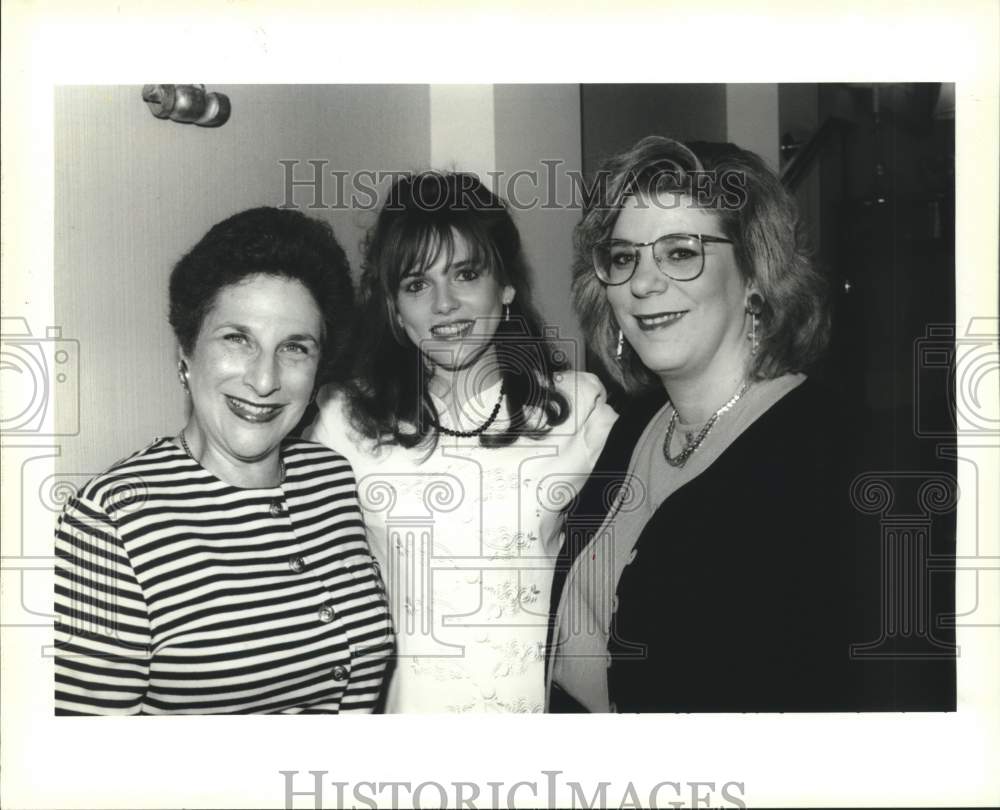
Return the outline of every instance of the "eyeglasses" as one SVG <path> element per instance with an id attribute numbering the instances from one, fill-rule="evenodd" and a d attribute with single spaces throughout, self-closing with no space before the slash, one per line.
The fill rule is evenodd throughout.
<path id="1" fill-rule="evenodd" d="M 652 242 L 638 243 L 612 239 L 596 244 L 592 251 L 593 265 L 598 278 L 606 285 L 615 286 L 627 283 L 632 278 L 639 263 L 640 248 L 651 246 L 653 257 L 657 267 L 663 274 L 676 281 L 691 281 L 699 277 L 704 269 L 704 243 L 721 243 L 732 244 L 732 240 L 720 237 L 697 234 L 667 234 Z"/>

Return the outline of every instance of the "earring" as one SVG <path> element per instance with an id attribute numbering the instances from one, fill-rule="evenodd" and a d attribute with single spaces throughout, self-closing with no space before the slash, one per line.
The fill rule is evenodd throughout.
<path id="1" fill-rule="evenodd" d="M 180 384 L 186 394 L 190 394 L 188 379 L 188 370 L 186 364 L 183 360 L 179 360 L 177 366 L 177 371 Z"/>
<path id="2" fill-rule="evenodd" d="M 403 324 L 401 318 L 390 300 L 386 300 L 386 305 L 389 330 L 397 344 L 401 346 L 407 346 L 407 341 Z"/>
<path id="3" fill-rule="evenodd" d="M 622 361 L 624 344 L 624 338 L 622 330 L 620 328 L 618 336 L 616 354 L 616 359 L 619 363 Z"/>
<path id="4" fill-rule="evenodd" d="M 765 301 L 763 297 L 757 292 L 753 292 L 747 297 L 746 308 L 746 312 L 751 315 L 751 330 L 747 338 L 751 341 L 751 352 L 754 357 L 757 354 L 759 342 L 758 334 L 759 318 L 763 310 Z"/>
<path id="5" fill-rule="evenodd" d="M 503 319 L 505 323 L 510 320 L 510 304 L 504 304 L 504 315 Z"/>

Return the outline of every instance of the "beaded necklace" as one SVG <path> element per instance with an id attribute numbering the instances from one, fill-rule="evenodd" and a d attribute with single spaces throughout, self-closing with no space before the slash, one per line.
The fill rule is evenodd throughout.
<path id="1" fill-rule="evenodd" d="M 454 437 L 467 438 L 478 436 L 488 429 L 494 422 L 498 416 L 504 395 L 504 385 L 501 384 L 499 395 L 496 403 L 491 413 L 485 422 L 479 427 L 470 431 L 460 431 L 454 430 L 441 426 L 436 419 L 432 418 L 431 423 L 436 430 L 443 434 Z"/>
<path id="2" fill-rule="evenodd" d="M 663 443 L 663 453 L 666 461 L 673 467 L 683 467 L 686 462 L 708 435 L 720 417 L 734 406 L 737 401 L 744 395 L 750 386 L 749 382 L 745 381 L 733 396 L 712 415 L 694 439 L 688 438 L 683 449 L 675 457 L 670 454 L 670 446 L 678 418 L 678 412 L 674 407 Z"/>

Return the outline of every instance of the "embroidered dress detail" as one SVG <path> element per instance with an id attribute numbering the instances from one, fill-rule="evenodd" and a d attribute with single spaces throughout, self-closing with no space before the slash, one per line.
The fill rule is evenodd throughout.
<path id="1" fill-rule="evenodd" d="M 561 510 L 586 479 L 616 415 L 604 402 L 603 389 L 593 375 L 566 373 L 560 387 L 572 405 L 570 419 L 538 440 L 523 437 L 507 447 L 482 447 L 477 438 L 441 436 L 429 458 L 425 448 L 382 447 L 377 451 L 351 431 L 341 397 L 321 398 L 320 415 L 311 437 L 347 455 L 358 476 L 360 499 L 373 552 L 380 563 L 393 610 L 399 659 L 385 705 L 389 712 L 536 712 L 544 706 L 544 658 L 536 651 L 545 644 L 553 564 L 560 544 Z M 503 431 L 510 422 L 505 408 L 489 431 Z M 550 491 L 564 492 L 568 498 L 546 497 Z M 487 402 L 497 394 L 483 391 L 480 398 Z"/>

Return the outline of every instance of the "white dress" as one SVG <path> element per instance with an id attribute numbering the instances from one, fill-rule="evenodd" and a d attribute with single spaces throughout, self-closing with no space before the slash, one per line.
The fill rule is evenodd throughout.
<path id="1" fill-rule="evenodd" d="M 389 686 L 387 712 L 541 712 L 544 705 L 544 657 L 553 564 L 561 541 L 560 514 L 587 478 L 618 415 L 606 404 L 604 387 L 593 374 L 569 371 L 556 374 L 557 385 L 570 402 L 570 417 L 539 440 L 521 437 L 512 445 L 494 449 L 481 446 L 478 439 L 442 436 L 430 457 L 425 447 L 406 449 L 395 445 L 378 448 L 351 430 L 342 394 L 326 389 L 320 394 L 320 415 L 307 435 L 346 456 L 354 468 L 370 544 L 388 590 L 397 639 L 396 666 Z M 499 393 L 499 383 L 479 395 L 487 416 Z M 490 432 L 502 432 L 509 414 L 504 407 Z M 438 408 L 444 427 L 451 427 L 443 406 Z"/>

